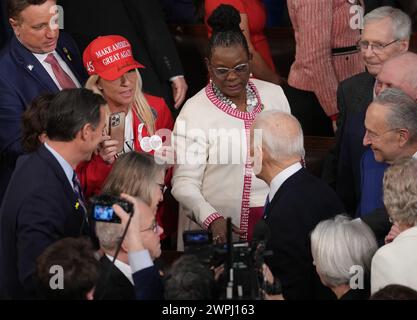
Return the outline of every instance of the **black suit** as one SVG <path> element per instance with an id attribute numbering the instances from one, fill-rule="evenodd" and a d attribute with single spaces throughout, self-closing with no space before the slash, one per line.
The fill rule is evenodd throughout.
<path id="1" fill-rule="evenodd" d="M 96 300 L 135 300 L 135 290 L 133 285 L 120 270 L 111 263 L 107 256 L 103 256 L 100 260 L 100 276 L 96 284 L 95 291 L 94 295 Z M 110 274 L 108 275 L 109 270 L 110 268 Z"/>
<path id="2" fill-rule="evenodd" d="M 81 206 L 76 206 L 77 200 L 71 185 L 61 166 L 53 155 L 42 145 L 36 152 L 20 157 L 17 164 L 4 198 L 0 213 L 0 294 L 2 298 L 20 299 L 33 297 L 34 291 L 33 275 L 35 271 L 36 259 L 49 245 L 58 240 L 67 237 L 76 237 L 82 234 L 88 234 L 88 229 L 84 213 Z"/>
<path id="3" fill-rule="evenodd" d="M 367 108 L 373 99 L 373 94 L 375 79 L 371 74 L 364 72 L 343 81 L 339 84 L 337 96 L 340 115 L 339 119 L 335 145 L 326 159 L 323 174 L 323 178 L 326 182 L 335 187 L 337 193 L 342 200 L 349 214 L 354 215 L 360 200 L 360 187 L 361 183 L 360 164 L 362 155 L 365 149 L 363 145 L 363 139 L 365 132 L 364 122 Z"/>
<path id="4" fill-rule="evenodd" d="M 330 299 L 335 297 L 330 290 L 322 285 L 313 264 L 310 245 L 310 233 L 320 221 L 330 218 L 343 212 L 343 206 L 334 191 L 325 183 L 302 168 L 286 180 L 277 191 L 266 212 L 266 221 L 271 231 L 271 238 L 267 245 L 273 252 L 273 256 L 266 261 L 272 272 L 282 283 L 284 299 Z"/>
<path id="5" fill-rule="evenodd" d="M 82 51 L 95 38 L 101 35 L 109 35 L 114 34 L 123 36 L 128 39 L 132 46 L 134 57 L 146 67 L 140 70 L 143 81 L 144 91 L 157 96 L 162 96 L 167 100 L 167 104 L 172 108 L 172 91 L 169 81 L 172 77 L 184 74 L 171 34 L 164 20 L 163 12 L 157 0 L 91 0 L 85 1 L 61 0 L 57 2 L 64 7 L 64 29 L 73 36 Z"/>

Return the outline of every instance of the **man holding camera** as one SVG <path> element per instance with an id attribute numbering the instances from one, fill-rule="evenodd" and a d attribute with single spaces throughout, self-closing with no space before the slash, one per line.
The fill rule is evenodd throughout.
<path id="1" fill-rule="evenodd" d="M 161 256 L 160 236 L 163 232 L 163 228 L 157 224 L 155 213 L 146 205 L 131 199 L 130 202 L 141 208 L 139 218 L 132 219 L 130 226 L 131 229 L 136 228 L 141 236 L 141 241 L 143 248 L 142 253 L 137 253 L 138 257 L 135 262 L 132 262 L 128 253 L 130 248 L 129 243 L 129 239 L 123 239 L 118 253 L 117 250 L 125 228 L 124 224 L 117 223 L 114 218 L 120 215 L 120 213 L 109 221 L 99 221 L 101 217 L 95 217 L 96 223 L 96 234 L 99 240 L 101 249 L 106 253 L 100 260 L 100 274 L 93 297 L 97 300 L 131 300 L 135 299 L 135 292 L 133 276 L 133 269 L 146 269 L 153 266 L 153 260 Z M 158 299 L 163 297 L 157 285 L 147 289 L 146 296 L 137 297 L 140 299 Z"/>
<path id="2" fill-rule="evenodd" d="M 334 297 L 328 288 L 322 285 L 314 267 L 310 247 L 309 235 L 318 222 L 343 212 L 343 206 L 335 193 L 327 184 L 310 174 L 300 163 L 304 156 L 303 133 L 299 122 L 291 115 L 276 111 L 270 111 L 259 114 L 251 127 L 251 153 L 254 157 L 254 173 L 271 187 L 265 208 L 264 218 L 271 231 L 271 237 L 266 246 L 273 251 L 273 256 L 265 260 L 271 270 L 273 275 L 281 281 L 284 299 L 328 299 Z M 262 137 L 261 141 L 252 142 L 257 130 L 262 130 Z"/>
<path id="3" fill-rule="evenodd" d="M 94 151 L 103 140 L 102 132 L 105 126 L 105 100 L 100 96 L 87 89 L 70 89 L 59 92 L 51 101 L 48 110 L 46 129 L 47 141 L 33 153 L 20 157 L 6 193 L 0 212 L 0 298 L 22 299 L 34 297 L 34 283 L 33 276 L 36 258 L 54 241 L 67 237 L 77 237 L 83 234 L 90 234 L 90 228 L 82 192 L 74 170 L 80 162 L 89 160 Z"/>

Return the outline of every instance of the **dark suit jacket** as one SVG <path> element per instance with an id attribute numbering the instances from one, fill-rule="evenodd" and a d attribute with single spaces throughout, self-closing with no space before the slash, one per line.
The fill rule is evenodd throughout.
<path id="1" fill-rule="evenodd" d="M 0 55 L 0 204 L 9 180 L 15 166 L 17 157 L 23 153 L 21 145 L 21 120 L 22 114 L 27 108 L 34 98 L 44 93 L 57 93 L 59 90 L 47 72 L 32 53 L 28 50 L 13 36 Z M 86 79 L 78 49 L 73 41 L 68 35 L 61 33 L 56 50 L 70 68 L 81 84 Z"/>
<path id="2" fill-rule="evenodd" d="M 65 13 L 64 20 L 64 29 L 72 35 L 77 42 L 81 50 L 84 50 L 89 43 L 98 36 L 115 34 L 123 36 L 128 39 L 132 46 L 134 57 L 146 67 L 140 71 L 143 80 L 144 91 L 156 96 L 163 96 L 172 110 L 172 91 L 169 81 L 171 77 L 184 74 L 176 48 L 169 30 L 164 20 L 163 11 L 158 1 L 140 0 L 93 0 L 83 1 L 61 0 L 57 3 L 62 5 Z"/>
<path id="3" fill-rule="evenodd" d="M 0 3 L 0 49 L 6 44 L 12 33 L 11 30 L 10 24 L 8 23 L 6 3 L 6 0 L 1 0 Z"/>
<path id="4" fill-rule="evenodd" d="M 0 293 L 2 298 L 10 298 L 15 299 L 30 298 L 34 293 L 33 275 L 35 271 L 36 259 L 49 245 L 58 240 L 67 237 L 76 237 L 82 234 L 88 234 L 88 229 L 82 209 L 75 206 L 77 200 L 71 185 L 59 163 L 43 144 L 37 151 L 31 154 L 22 156 L 18 161 L 5 196 L 0 212 Z"/>
<path id="5" fill-rule="evenodd" d="M 135 285 L 136 300 L 164 300 L 164 292 L 163 283 L 157 267 L 152 266 L 145 269 L 138 271 L 133 274 L 133 278 Z"/>
<path id="6" fill-rule="evenodd" d="M 339 112 L 338 129 L 336 134 L 334 147 L 326 158 L 322 177 L 326 182 L 335 187 L 337 193 L 342 200 L 348 213 L 354 216 L 360 199 L 360 185 L 361 181 L 360 168 L 361 157 L 365 149 L 363 145 L 363 139 L 365 132 L 364 121 L 367 109 L 373 98 L 373 90 L 375 82 L 375 78 L 366 71 L 343 81 L 339 85 L 337 95 Z"/>
<path id="7" fill-rule="evenodd" d="M 96 284 L 94 296 L 95 300 L 135 300 L 135 290 L 132 284 L 120 270 L 111 263 L 107 256 L 103 256 L 100 260 L 100 275 L 98 280 Z M 110 273 L 108 276 L 108 271 Z"/>
<path id="8" fill-rule="evenodd" d="M 284 299 L 330 299 L 336 297 L 330 290 L 322 285 L 313 264 L 310 245 L 310 233 L 320 221 L 330 218 L 344 211 L 342 204 L 333 190 L 324 182 L 309 173 L 303 168 L 287 179 L 277 191 L 266 213 L 266 221 L 271 231 L 271 238 L 267 245 L 273 252 L 273 256 L 266 261 L 274 276 L 281 280 Z"/>

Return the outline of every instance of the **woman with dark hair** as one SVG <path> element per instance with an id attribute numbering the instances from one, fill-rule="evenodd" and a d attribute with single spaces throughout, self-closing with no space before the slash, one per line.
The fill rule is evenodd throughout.
<path id="1" fill-rule="evenodd" d="M 178 248 L 182 250 L 182 231 L 200 227 L 211 230 L 215 241 L 220 243 L 226 240 L 226 217 L 232 218 L 233 230 L 243 240 L 250 239 L 254 225 L 263 213 L 263 208 L 268 191 L 268 186 L 254 175 L 249 150 L 250 143 L 249 129 L 257 114 L 265 110 L 276 110 L 290 112 L 287 100 L 281 88 L 274 84 L 260 80 L 250 79 L 250 64 L 251 56 L 246 39 L 239 26 L 240 20 L 239 14 L 232 6 L 219 6 L 208 20 L 213 30 L 213 34 L 209 41 L 206 63 L 210 78 L 208 85 L 186 102 L 175 124 L 173 137 L 176 150 L 177 164 L 174 170 L 172 195 L 180 202 L 180 212 L 178 232 Z"/>
<path id="2" fill-rule="evenodd" d="M 281 78 L 276 72 L 275 66 L 271 55 L 269 45 L 266 37 L 264 33 L 264 29 L 266 24 L 266 11 L 263 3 L 259 0 L 229 0 L 225 1 L 211 0 L 204 0 L 205 12 L 205 21 L 208 28 L 208 32 L 209 38 L 212 34 L 212 29 L 208 19 L 217 7 L 221 5 L 229 5 L 234 7 L 240 16 L 240 24 L 239 26 L 242 30 L 248 44 L 249 51 L 252 56 L 251 66 L 254 77 L 263 80 L 275 83 L 276 84 L 281 84 Z"/>
<path id="3" fill-rule="evenodd" d="M 27 110 L 23 113 L 22 118 L 22 126 L 23 130 L 22 137 L 22 146 L 25 152 L 32 152 L 36 150 L 46 139 L 46 133 L 45 133 L 47 118 L 47 112 L 50 102 L 55 95 L 47 94 L 40 96 L 33 101 Z"/>

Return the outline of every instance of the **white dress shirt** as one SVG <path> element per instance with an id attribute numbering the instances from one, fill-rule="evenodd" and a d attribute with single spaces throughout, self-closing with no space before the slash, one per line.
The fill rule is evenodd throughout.
<path id="1" fill-rule="evenodd" d="M 282 171 L 272 179 L 270 184 L 269 201 L 273 201 L 272 200 L 278 190 L 285 181 L 294 174 L 302 168 L 302 165 L 299 163 L 301 162 L 297 162 Z"/>
<path id="2" fill-rule="evenodd" d="M 45 62 L 45 60 L 49 54 L 49 53 L 40 54 L 34 53 L 33 54 L 39 61 L 48 73 L 54 82 L 61 91 L 63 89 L 62 88 L 59 83 L 55 76 L 54 71 L 53 73 L 52 67 L 49 63 Z M 71 70 L 65 62 L 56 51 L 51 52 L 53 53 L 58 62 L 61 67 L 69 76 L 78 88 L 82 87 L 81 86 L 77 79 Z"/>

